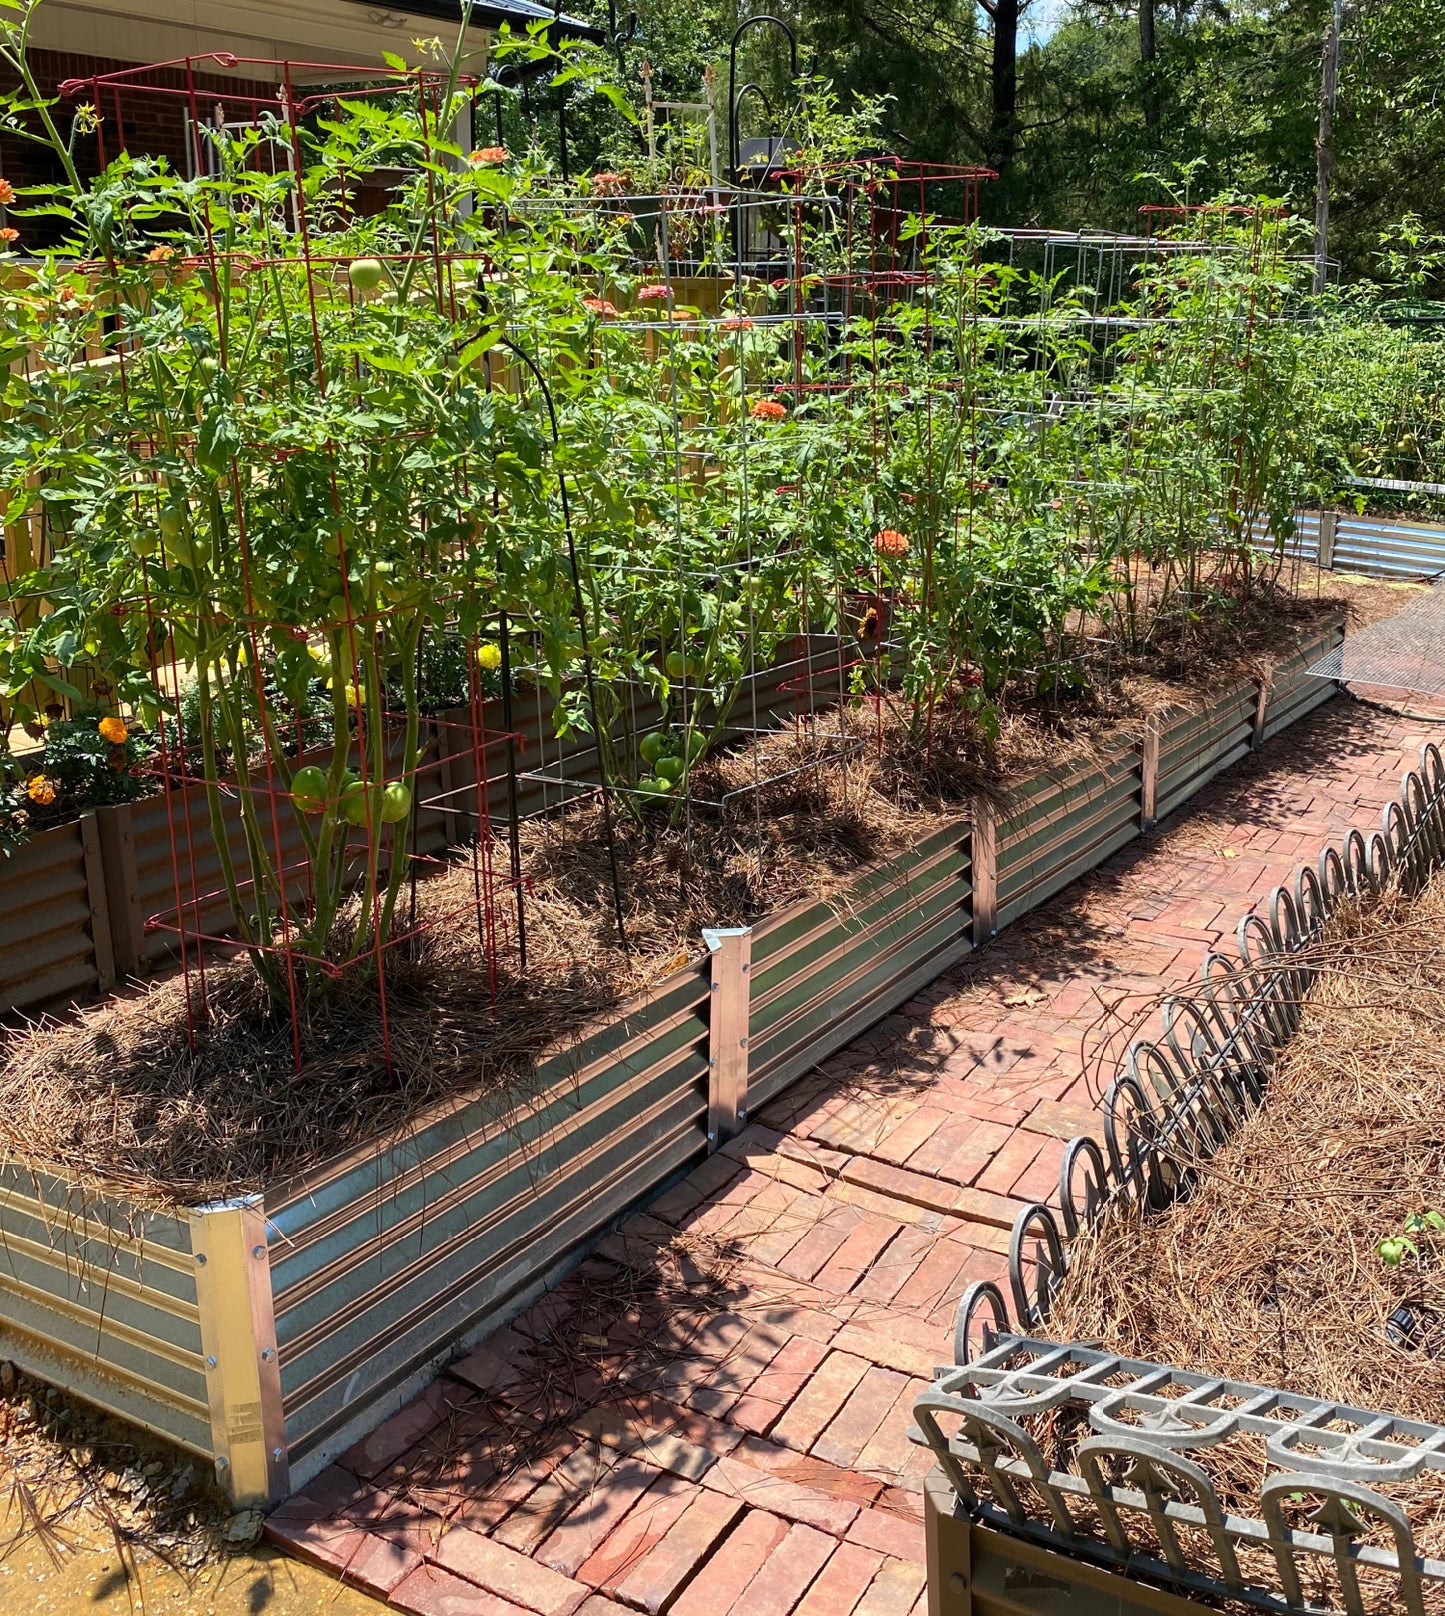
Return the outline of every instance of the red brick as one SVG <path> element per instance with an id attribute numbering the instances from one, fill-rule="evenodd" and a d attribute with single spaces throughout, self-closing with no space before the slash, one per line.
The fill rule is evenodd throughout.
<path id="1" fill-rule="evenodd" d="M 870 1585 L 884 1558 L 883 1554 L 854 1542 L 846 1542 L 839 1545 L 797 1609 L 797 1616 L 850 1616 Z"/>
<path id="2" fill-rule="evenodd" d="M 925 1566 L 925 1538 L 923 1522 L 906 1519 L 892 1512 L 874 1508 L 860 1510 L 847 1534 L 849 1541 L 863 1545 L 888 1555 L 908 1560 L 918 1566 Z"/>
<path id="3" fill-rule="evenodd" d="M 843 1407 L 809 1451 L 815 1456 L 845 1468 L 852 1467 L 863 1449 L 908 1387 L 907 1377 L 889 1369 L 873 1366 L 868 1370 Z"/>
<path id="4" fill-rule="evenodd" d="M 575 1576 L 578 1569 L 600 1546 L 611 1531 L 659 1476 L 659 1469 L 635 1459 L 620 1462 L 591 1494 L 583 1496 L 554 1532 L 544 1540 L 534 1555 L 538 1562 L 565 1576 Z"/>
<path id="5" fill-rule="evenodd" d="M 819 1288 L 845 1294 L 852 1290 L 896 1233 L 896 1225 L 880 1218 L 863 1216 L 844 1242 L 813 1278 Z"/>
<path id="6" fill-rule="evenodd" d="M 865 1360 L 843 1353 L 831 1352 L 811 1377 L 773 1429 L 772 1436 L 776 1442 L 806 1453 L 845 1402 L 869 1367 Z"/>
<path id="7" fill-rule="evenodd" d="M 826 1355 L 826 1347 L 808 1338 L 796 1336 L 787 1342 L 768 1367 L 753 1382 L 748 1391 L 728 1412 L 728 1423 L 758 1435 L 766 1435 L 785 1409 Z"/>
<path id="8" fill-rule="evenodd" d="M 611 1594 L 626 1580 L 683 1514 L 696 1494 L 694 1487 L 670 1475 L 663 1475 L 623 1519 L 601 1546 L 577 1571 L 577 1581 Z"/>
<path id="9" fill-rule="evenodd" d="M 734 1530 L 726 1537 L 672 1607 L 671 1616 L 724 1616 L 731 1611 L 753 1578 L 769 1564 L 773 1551 L 788 1533 L 788 1524 L 762 1510 L 750 1510 Z M 579 1616 L 588 1616 L 585 1606 Z"/>
<path id="10" fill-rule="evenodd" d="M 1045 1143 L 1036 1135 L 1020 1130 L 998 1151 L 976 1181 L 978 1188 L 1001 1196 L 1007 1195 L 1019 1178 L 1032 1164 L 1045 1147 Z"/>
<path id="11" fill-rule="evenodd" d="M 925 1582 L 924 1568 L 908 1560 L 892 1558 L 885 1560 L 856 1610 L 855 1616 L 908 1616 Z"/>
<path id="12" fill-rule="evenodd" d="M 422 1565 L 390 1592 L 389 1600 L 392 1605 L 411 1616 L 524 1616 L 520 1608 L 433 1566 Z"/>
<path id="13" fill-rule="evenodd" d="M 445 1418 L 468 1403 L 471 1396 L 461 1386 L 444 1378 L 433 1383 L 417 1398 L 348 1450 L 338 1462 L 343 1469 L 367 1478 L 374 1477 L 390 1463 L 413 1446 Z"/>
<path id="14" fill-rule="evenodd" d="M 774 1554 L 764 1575 L 755 1577 L 728 1616 L 788 1616 L 821 1571 L 836 1546 L 834 1539 L 805 1525 L 794 1525 Z"/>
<path id="15" fill-rule="evenodd" d="M 423 1564 L 423 1555 L 419 1550 L 392 1539 L 369 1535 L 366 1541 L 352 1557 L 342 1573 L 345 1580 L 382 1599 Z"/>
<path id="16" fill-rule="evenodd" d="M 463 1526 L 444 1534 L 431 1557 L 443 1567 L 501 1597 L 505 1597 L 542 1616 L 570 1616 L 588 1595 L 588 1588 L 506 1547 Z"/>
<path id="17" fill-rule="evenodd" d="M 367 1548 L 371 1536 L 363 1528 L 342 1518 L 324 1513 L 318 1505 L 304 1505 L 294 1501 L 274 1512 L 265 1522 L 265 1536 L 269 1541 L 290 1553 L 335 1575 L 342 1574 L 355 1558 Z"/>
<path id="18" fill-rule="evenodd" d="M 734 1500 L 705 1490 L 699 1491 L 666 1534 L 616 1588 L 619 1599 L 654 1616 L 667 1609 L 683 1587 L 696 1574 L 719 1541 L 743 1512 L 743 1506 Z"/>
<path id="19" fill-rule="evenodd" d="M 768 1511 L 789 1521 L 808 1525 L 836 1537 L 844 1534 L 858 1511 L 858 1504 L 823 1492 L 773 1471 L 756 1468 L 738 1458 L 722 1458 L 703 1478 L 703 1485 L 726 1496 L 735 1498 L 753 1508 Z"/>

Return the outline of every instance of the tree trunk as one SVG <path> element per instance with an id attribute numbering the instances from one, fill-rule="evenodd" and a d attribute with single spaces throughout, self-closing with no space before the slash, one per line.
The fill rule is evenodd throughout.
<path id="1" fill-rule="evenodd" d="M 1016 137 L 1018 28 L 1023 5 L 1028 0 L 994 0 L 994 4 L 988 8 L 993 21 L 992 96 L 989 136 L 989 164 L 1003 174 L 1013 159 Z"/>
<path id="2" fill-rule="evenodd" d="M 1151 130 L 1157 129 L 1160 122 L 1160 106 L 1155 71 L 1157 49 L 1156 32 L 1155 0 L 1139 0 L 1138 19 L 1140 49 L 1143 83 L 1142 101 L 1146 127 Z"/>

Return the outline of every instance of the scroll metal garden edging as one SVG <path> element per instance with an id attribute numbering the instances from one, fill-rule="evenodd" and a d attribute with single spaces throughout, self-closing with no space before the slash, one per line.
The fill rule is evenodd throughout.
<path id="1" fill-rule="evenodd" d="M 1297 1030 L 1313 970 L 1289 961 L 1316 940 L 1341 903 L 1380 893 L 1392 880 L 1413 893 L 1445 862 L 1445 757 L 1428 743 L 1372 836 L 1354 830 L 1239 923 L 1237 961 L 1212 953 L 1195 990 L 1163 1001 L 1163 1038 L 1134 1045 L 1102 1101 L 1104 1145 L 1085 1135 L 1070 1142 L 1061 1161 L 1058 1211 L 1039 1203 L 1023 1208 L 1014 1224 L 1009 1252 L 1009 1298 L 992 1282 L 977 1282 L 959 1300 L 953 1362 L 916 1401 L 913 1440 L 931 1446 L 939 1462 L 926 1491 L 931 1616 L 1065 1609 L 1088 1613 L 1183 1612 L 1235 1602 L 1274 1613 L 1324 1610 L 1306 1595 L 1311 1568 L 1330 1567 L 1348 1616 L 1364 1616 L 1383 1585 L 1389 1608 L 1424 1616 L 1427 1587 L 1445 1584 L 1445 1563 L 1420 1556 L 1404 1509 L 1375 1487 L 1445 1472 L 1445 1427 L 1108 1353 L 1097 1343 L 1058 1343 L 1044 1336 L 1052 1301 L 1069 1268 L 1071 1243 L 1116 1204 L 1146 1215 L 1170 1205 L 1188 1186 L 1181 1160 L 1212 1155 L 1260 1102 L 1271 1066 Z M 1258 1435 L 1274 1468 L 1260 1486 L 1254 1519 L 1226 1513 L 1208 1475 L 1189 1455 L 1242 1432 Z M 1025 1422 L 1050 1410 L 1091 1429 L 1067 1461 L 1050 1462 Z M 1288 1524 L 1283 1506 L 1303 1498 L 1318 1505 L 1305 1531 Z M 1370 1528 L 1384 1529 L 1391 1551 L 1352 1541 Z"/>
<path id="2" fill-rule="evenodd" d="M 27 1369 L 215 1461 L 218 1478 L 238 1504 L 277 1501 L 424 1385 L 457 1350 L 493 1330 L 568 1269 L 623 1214 L 738 1131 L 751 1111 L 910 997 L 998 929 L 1098 864 L 1264 738 L 1335 692 L 1304 670 L 1341 635 L 1337 624 L 1278 666 L 1269 684 L 1239 683 L 1202 712 L 1175 710 L 1149 726 L 1142 741 L 1058 779 L 1044 774 L 930 834 L 901 855 L 861 871 L 828 900 L 795 903 L 750 929 L 708 933 L 709 957 L 659 983 L 613 1018 L 544 1057 L 525 1098 L 461 1100 L 432 1110 L 400 1137 L 348 1152 L 260 1195 L 169 1214 L 138 1210 L 63 1178 L 12 1163 L 0 1170 L 0 1350 Z"/>

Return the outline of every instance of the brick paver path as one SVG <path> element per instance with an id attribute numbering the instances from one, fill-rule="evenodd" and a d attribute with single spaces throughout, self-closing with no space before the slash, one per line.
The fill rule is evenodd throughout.
<path id="1" fill-rule="evenodd" d="M 953 1306 L 971 1280 L 1003 1275 L 1009 1227 L 1024 1201 L 1054 1198 L 1063 1140 L 1090 1127 L 1122 1028 L 1169 986 L 1195 976 L 1207 950 L 1228 940 L 1249 906 L 1350 825 L 1373 829 L 1427 728 L 1338 699 L 1231 771 L 1163 827 L 1015 926 L 766 1109 L 744 1134 L 629 1222 L 571 1277 L 464 1360 L 271 1517 L 270 1536 L 412 1612 L 433 1616 L 607 1616 L 619 1606 L 657 1616 L 909 1616 L 924 1603 L 920 1488 L 930 1457 L 905 1438 L 912 1398 L 948 1354 Z"/>

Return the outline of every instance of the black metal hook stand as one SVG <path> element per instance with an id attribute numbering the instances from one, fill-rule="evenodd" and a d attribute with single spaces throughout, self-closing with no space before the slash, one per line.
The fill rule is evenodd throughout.
<path id="1" fill-rule="evenodd" d="M 755 84 L 747 84 L 739 93 L 736 82 L 738 47 L 743 37 L 750 29 L 770 24 L 781 30 L 788 40 L 790 55 L 790 78 L 795 81 L 798 76 L 798 53 L 796 33 L 785 20 L 770 14 L 761 14 L 743 21 L 734 32 L 730 45 L 729 60 L 729 169 L 732 182 L 736 185 L 739 179 L 740 153 L 739 128 L 739 108 L 742 97 L 752 90 L 762 93 Z"/>

